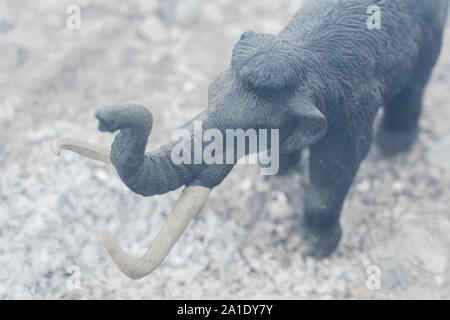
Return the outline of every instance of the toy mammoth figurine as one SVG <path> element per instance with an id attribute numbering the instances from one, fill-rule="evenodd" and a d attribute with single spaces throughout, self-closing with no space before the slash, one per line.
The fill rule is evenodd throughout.
<path id="1" fill-rule="evenodd" d="M 224 132 L 228 129 L 279 129 L 281 163 L 294 162 L 303 148 L 310 147 L 310 183 L 304 196 L 305 202 L 301 231 L 305 252 L 319 258 L 327 256 L 335 250 L 341 238 L 340 215 L 343 203 L 361 162 L 367 155 L 373 141 L 373 123 L 380 106 L 385 106 L 384 117 L 376 139 L 382 150 L 391 153 L 408 150 L 416 139 L 424 91 L 440 52 L 443 31 L 448 10 L 448 0 L 398 0 L 384 1 L 362 0 L 315 0 L 307 3 L 294 17 L 285 29 L 276 35 L 245 32 L 233 50 L 231 67 L 217 77 L 209 88 L 209 108 L 182 127 L 192 134 L 196 121 L 201 122 L 203 130 L 214 129 Z M 146 108 L 130 104 L 101 108 L 96 113 L 100 131 L 119 132 L 110 148 L 73 139 L 58 139 L 51 144 L 56 155 L 66 148 L 89 158 L 113 164 L 122 181 L 135 193 L 145 196 L 163 194 L 187 185 L 156 239 L 142 258 L 136 260 L 125 253 L 107 232 L 103 236 L 107 249 L 118 268 L 131 278 L 142 278 L 159 265 L 194 216 L 202 207 L 212 188 L 220 184 L 234 166 L 230 164 L 176 164 L 170 159 L 175 143 L 170 142 L 155 151 L 145 154 L 145 149 L 152 125 L 152 116 Z M 380 28 L 369 28 L 370 8 L 375 3 L 379 12 Z"/>

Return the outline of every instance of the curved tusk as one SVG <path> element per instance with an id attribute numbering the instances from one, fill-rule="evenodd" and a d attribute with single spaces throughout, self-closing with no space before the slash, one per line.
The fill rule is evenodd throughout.
<path id="1" fill-rule="evenodd" d="M 86 141 L 81 140 L 72 138 L 60 138 L 53 140 L 50 146 L 53 153 L 58 156 L 61 154 L 62 150 L 69 150 L 78 154 L 84 157 L 106 163 L 107 164 L 111 164 L 110 156 L 111 148 L 110 146 L 91 143 Z M 147 149 L 146 151 L 158 150 L 162 145 L 158 145 Z"/>
<path id="2" fill-rule="evenodd" d="M 109 146 L 91 143 L 77 139 L 69 138 L 58 138 L 53 141 L 50 146 L 54 154 L 58 156 L 61 154 L 62 150 L 66 149 L 74 152 L 84 157 L 88 158 L 109 164 L 111 163 L 110 156 L 111 147 Z"/>
<path id="3" fill-rule="evenodd" d="M 138 259 L 133 258 L 124 252 L 108 232 L 103 232 L 103 239 L 107 249 L 112 259 L 116 265 L 124 274 L 133 279 L 139 279 L 151 273 L 162 261 L 179 238 L 193 217 L 201 210 L 209 195 L 212 189 L 199 186 L 188 186 L 184 191 L 177 201 L 165 224 L 143 257 Z"/>

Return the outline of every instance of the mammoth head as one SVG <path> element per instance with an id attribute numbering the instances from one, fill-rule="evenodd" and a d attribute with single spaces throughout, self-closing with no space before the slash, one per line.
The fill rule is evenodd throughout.
<path id="1" fill-rule="evenodd" d="M 327 132 L 327 120 L 320 110 L 315 106 L 310 89 L 306 89 L 307 75 L 312 65 L 309 51 L 297 44 L 270 34 L 263 34 L 247 31 L 242 35 L 240 40 L 234 47 L 232 57 L 232 68 L 238 80 L 245 84 L 246 89 L 252 92 L 257 104 L 267 103 L 262 112 L 283 109 L 280 124 L 284 128 L 286 119 L 293 123 L 291 132 L 280 147 L 282 153 L 292 153 L 318 141 Z M 271 114 L 271 121 L 273 124 L 274 118 Z"/>
<path id="2" fill-rule="evenodd" d="M 270 34 L 261 34 L 251 31 L 247 31 L 242 35 L 240 41 L 234 46 L 232 57 L 232 67 L 236 72 L 241 80 L 247 84 L 259 94 L 266 96 L 274 94 L 277 96 L 284 94 L 291 94 L 304 82 L 307 69 L 307 65 L 303 62 L 302 55 L 297 45 L 285 40 Z"/>

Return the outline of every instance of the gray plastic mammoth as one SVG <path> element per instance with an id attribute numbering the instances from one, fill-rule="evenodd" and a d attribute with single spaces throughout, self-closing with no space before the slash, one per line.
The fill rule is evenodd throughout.
<path id="1" fill-rule="evenodd" d="M 385 106 L 384 117 L 377 136 L 378 144 L 385 152 L 392 153 L 409 149 L 416 139 L 424 89 L 440 53 L 442 35 L 448 10 L 448 0 L 398 0 L 384 1 L 362 0 L 315 0 L 307 3 L 294 17 L 285 29 L 276 35 L 245 32 L 233 50 L 231 67 L 217 77 L 209 88 L 209 108 L 183 127 L 192 133 L 194 120 L 202 121 L 203 130 L 214 128 L 223 132 L 227 129 L 279 129 L 281 163 L 294 163 L 302 149 L 310 147 L 310 182 L 305 195 L 305 210 L 300 230 L 303 240 L 305 252 L 319 258 L 329 255 L 337 247 L 341 237 L 339 219 L 343 203 L 361 162 L 367 155 L 373 141 L 373 123 L 380 106 Z M 144 196 L 163 194 L 187 185 L 160 233 L 142 258 L 136 259 L 126 255 L 107 232 L 103 237 L 110 255 L 120 270 L 132 278 L 141 278 L 156 268 L 168 253 L 195 214 L 199 211 L 213 188 L 221 183 L 234 166 L 229 164 L 174 164 L 170 156 L 174 143 L 170 142 L 155 151 L 145 154 L 145 150 L 152 125 L 152 117 L 149 111 L 141 106 L 129 104 L 102 108 L 96 112 L 100 130 L 110 132 L 119 131 L 111 148 L 72 139 L 58 139 L 51 145 L 57 155 L 65 148 L 90 158 L 112 163 L 123 182 L 133 191 Z M 380 28 L 370 28 L 368 22 L 374 3 L 379 11 Z"/>

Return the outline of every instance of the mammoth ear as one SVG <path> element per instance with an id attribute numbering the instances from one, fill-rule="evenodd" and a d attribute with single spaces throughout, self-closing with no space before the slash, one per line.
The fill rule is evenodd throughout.
<path id="1" fill-rule="evenodd" d="M 307 98 L 293 98 L 288 104 L 288 111 L 295 122 L 292 130 L 288 137 L 281 143 L 280 152 L 287 154 L 302 150 L 304 148 L 319 141 L 327 133 L 327 119 L 315 105 Z"/>

